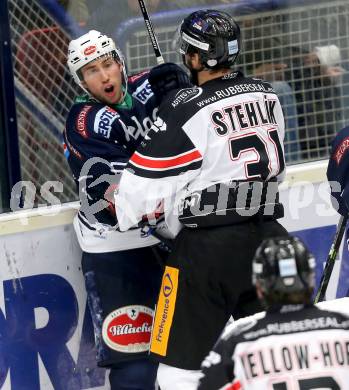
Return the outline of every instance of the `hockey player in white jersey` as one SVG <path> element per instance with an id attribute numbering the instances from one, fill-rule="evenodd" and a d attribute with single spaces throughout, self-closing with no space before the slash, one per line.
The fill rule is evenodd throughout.
<path id="1" fill-rule="evenodd" d="M 313 305 L 311 299 L 315 282 L 315 259 L 298 238 L 277 238 L 264 241 L 256 253 L 253 265 L 253 277 L 259 297 L 265 304 L 267 308 L 266 312 L 241 320 L 239 326 L 233 323 L 226 328 L 215 346 L 202 363 L 203 377 L 200 381 L 199 390 L 231 389 L 238 390 L 270 390 L 314 389 L 349 390 L 349 317 L 336 311 L 321 309 Z"/>
<path id="2" fill-rule="evenodd" d="M 278 199 L 277 183 L 283 176 L 285 167 L 283 147 L 284 131 L 284 118 L 278 98 L 270 84 L 261 80 L 248 78 L 231 69 L 240 51 L 240 28 L 227 13 L 213 10 L 195 11 L 183 20 L 179 33 L 179 46 L 185 63 L 198 87 L 171 91 L 159 108 L 159 115 L 151 130 L 131 158 L 121 179 L 116 205 L 120 228 L 125 230 L 139 221 L 144 215 L 163 208 L 170 231 L 176 236 L 173 249 L 164 272 L 152 334 L 151 353 L 155 359 L 163 363 L 157 373 L 161 390 L 185 388 L 199 370 L 201 361 L 214 344 L 231 314 L 237 318 L 260 311 L 261 307 L 251 283 L 252 256 L 264 238 L 288 234 L 276 220 L 283 216 L 283 208 Z"/>

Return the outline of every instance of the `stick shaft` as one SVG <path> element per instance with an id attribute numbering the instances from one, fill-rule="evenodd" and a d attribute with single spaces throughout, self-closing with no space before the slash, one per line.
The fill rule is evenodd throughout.
<path id="1" fill-rule="evenodd" d="M 348 214 L 344 216 L 341 216 L 339 221 L 337 227 L 336 233 L 328 255 L 325 267 L 322 276 L 318 290 L 313 303 L 316 303 L 324 300 L 326 292 L 332 273 L 335 262 L 337 255 L 344 233 L 348 218 Z"/>
<path id="2" fill-rule="evenodd" d="M 151 41 L 154 51 L 156 58 L 158 64 L 161 64 L 165 62 L 160 49 L 154 30 L 153 26 L 151 21 L 145 4 L 143 0 L 138 0 L 139 5 L 143 16 L 147 31 Z"/>

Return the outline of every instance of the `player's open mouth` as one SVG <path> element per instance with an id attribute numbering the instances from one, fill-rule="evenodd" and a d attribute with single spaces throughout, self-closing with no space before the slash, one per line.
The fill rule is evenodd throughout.
<path id="1" fill-rule="evenodd" d="M 114 91 L 114 86 L 110 85 L 111 86 L 107 86 L 104 90 L 106 94 L 110 96 L 113 95 Z"/>

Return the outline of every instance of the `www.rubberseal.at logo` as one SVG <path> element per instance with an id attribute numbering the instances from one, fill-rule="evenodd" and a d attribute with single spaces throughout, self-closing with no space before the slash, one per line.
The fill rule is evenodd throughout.
<path id="1" fill-rule="evenodd" d="M 166 298 L 170 296 L 172 292 L 173 288 L 173 281 L 172 283 L 171 277 L 169 273 L 166 273 L 164 276 L 163 289 L 163 293 Z"/>
<path id="2" fill-rule="evenodd" d="M 147 307 L 139 305 L 133 305 L 120 308 L 110 313 L 104 320 L 102 328 L 102 336 L 105 343 L 112 349 L 121 352 L 135 353 L 147 351 L 148 350 L 151 336 L 153 317 L 153 310 Z"/>

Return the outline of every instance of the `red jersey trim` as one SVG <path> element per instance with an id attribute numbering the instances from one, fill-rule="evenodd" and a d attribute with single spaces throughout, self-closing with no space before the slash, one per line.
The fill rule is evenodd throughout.
<path id="1" fill-rule="evenodd" d="M 175 156 L 168 158 L 152 158 L 146 157 L 137 152 L 134 153 L 130 160 L 130 162 L 134 164 L 139 167 L 147 169 L 170 169 L 179 167 L 201 159 L 202 159 L 202 156 L 198 150 L 195 149 L 188 152 Z"/>
<path id="2" fill-rule="evenodd" d="M 242 390 L 242 388 L 241 384 L 239 380 L 235 381 L 230 385 L 228 387 L 224 387 L 225 390 Z"/>

